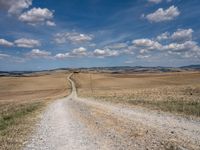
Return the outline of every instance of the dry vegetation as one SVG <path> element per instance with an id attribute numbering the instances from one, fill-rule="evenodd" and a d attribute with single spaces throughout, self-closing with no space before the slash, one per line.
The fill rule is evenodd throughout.
<path id="1" fill-rule="evenodd" d="M 93 97 L 97 99 L 121 103 L 125 103 L 143 106 L 148 107 L 152 109 L 156 109 L 178 113 L 187 115 L 200 116 L 200 72 L 177 72 L 175 73 L 152 73 L 122 74 L 100 73 L 79 73 L 74 75 L 74 79 L 77 85 L 78 89 L 78 94 L 83 97 Z"/>
<path id="2" fill-rule="evenodd" d="M 43 106 L 45 106 L 49 101 L 57 98 L 66 96 L 70 91 L 70 85 L 67 80 L 67 73 L 63 72 L 55 72 L 47 74 L 35 74 L 29 75 L 25 77 L 0 77 L 0 149 L 19 149 L 22 145 L 25 139 L 28 134 L 32 130 L 32 126 L 35 122 L 39 116 L 39 114 L 42 110 Z"/>

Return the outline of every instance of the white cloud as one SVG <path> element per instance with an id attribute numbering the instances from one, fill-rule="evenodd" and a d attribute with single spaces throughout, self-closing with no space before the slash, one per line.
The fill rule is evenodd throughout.
<path id="1" fill-rule="evenodd" d="M 80 56 L 86 56 L 87 54 L 87 49 L 83 47 L 79 47 L 81 48 L 73 49 L 73 50 L 71 54 L 71 55 Z"/>
<path id="2" fill-rule="evenodd" d="M 127 54 L 130 55 L 128 54 L 133 55 L 134 53 L 134 51 L 129 49 L 125 49 L 121 51 L 120 54 Z"/>
<path id="3" fill-rule="evenodd" d="M 176 43 L 172 43 L 166 46 L 163 47 L 167 50 L 168 50 L 168 54 L 177 55 L 183 58 L 200 58 L 200 48 L 197 44 L 196 42 L 192 41 L 187 41 L 184 43 L 180 44 Z"/>
<path id="4" fill-rule="evenodd" d="M 135 39 L 137 40 L 133 40 L 132 42 L 135 47 L 146 48 L 144 49 L 152 50 L 156 50 L 161 48 L 162 46 L 159 42 L 148 39 Z"/>
<path id="5" fill-rule="evenodd" d="M 150 55 L 138 55 L 137 58 L 142 59 L 146 59 L 150 57 Z"/>
<path id="6" fill-rule="evenodd" d="M 177 29 L 177 31 L 175 31 L 175 32 L 171 34 L 168 32 L 163 33 L 155 38 L 158 40 L 159 41 L 166 40 L 170 40 L 180 43 L 187 41 L 191 41 L 192 39 L 192 35 L 194 31 L 190 28 L 188 29 Z"/>
<path id="7" fill-rule="evenodd" d="M 167 54 L 176 55 L 182 58 L 200 58 L 200 48 L 197 42 L 193 41 L 192 40 L 192 33 L 195 32 L 191 29 L 178 29 L 178 30 L 171 34 L 168 32 L 166 32 L 156 37 L 155 39 L 161 41 L 163 40 L 164 43 L 169 43 L 165 45 L 153 40 L 149 39 L 137 39 L 132 41 L 133 45 L 132 44 L 133 49 L 139 52 L 139 55 L 136 57 L 142 59 L 150 57 L 150 54 L 154 54 L 152 52 L 156 51 L 156 53 L 159 52 L 165 53 Z"/>
<path id="8" fill-rule="evenodd" d="M 69 53 L 59 53 L 54 56 L 56 59 L 63 59 L 67 58 L 72 57 Z"/>
<path id="9" fill-rule="evenodd" d="M 138 52 L 140 52 L 140 54 L 148 53 L 150 51 L 146 49 L 142 49 Z"/>
<path id="10" fill-rule="evenodd" d="M 144 17 L 151 22 L 160 22 L 173 20 L 175 18 L 180 15 L 180 12 L 177 7 L 173 6 L 169 7 L 169 8 L 165 10 L 162 8 L 160 8 L 154 12 L 149 14 L 145 16 Z"/>
<path id="11" fill-rule="evenodd" d="M 200 48 L 198 51 L 186 52 L 181 56 L 184 58 L 196 58 L 200 59 Z"/>
<path id="12" fill-rule="evenodd" d="M 148 0 L 148 2 L 157 4 L 163 1 L 161 0 Z"/>
<path id="13" fill-rule="evenodd" d="M 158 40 L 159 41 L 166 40 L 170 38 L 170 36 L 169 32 L 165 32 L 155 38 Z"/>
<path id="14" fill-rule="evenodd" d="M 9 14 L 13 14 L 16 15 L 20 14 L 23 10 L 29 8 L 32 4 L 32 0 L 0 0 L 0 9 L 4 9 L 7 10 Z"/>
<path id="15" fill-rule="evenodd" d="M 0 52 L 0 60 L 5 59 L 9 57 L 11 56 L 7 54 L 1 54 Z"/>
<path id="16" fill-rule="evenodd" d="M 25 22 L 31 25 L 44 24 L 48 21 L 53 18 L 53 12 L 46 8 L 32 8 L 32 9 L 26 12 L 25 12 L 19 16 L 19 20 L 23 22 Z M 53 22 L 49 23 L 52 24 L 52 23 Z M 47 24 L 49 24 L 48 22 Z"/>
<path id="17" fill-rule="evenodd" d="M 46 21 L 46 24 L 49 26 L 56 26 L 55 22 L 50 21 Z"/>
<path id="18" fill-rule="evenodd" d="M 151 3 L 158 4 L 162 2 L 164 0 L 146 0 Z M 166 0 L 166 2 L 171 2 L 173 0 Z"/>
<path id="19" fill-rule="evenodd" d="M 54 56 L 55 58 L 59 59 L 63 59 L 72 57 L 76 57 L 89 56 L 90 55 L 87 51 L 87 49 L 83 47 L 79 47 L 79 48 L 74 49 L 70 52 L 64 53 L 59 53 Z"/>
<path id="20" fill-rule="evenodd" d="M 103 51 L 107 50 L 108 51 L 112 50 L 113 52 L 117 52 L 116 55 L 123 54 L 132 54 L 130 55 L 134 54 L 132 47 L 127 44 L 128 43 L 122 42 L 120 43 L 116 43 L 110 44 L 104 47 L 103 50 Z"/>
<path id="21" fill-rule="evenodd" d="M 87 42 L 92 40 L 94 38 L 92 37 L 94 36 L 85 34 L 74 32 L 65 32 L 63 33 L 58 33 L 56 34 L 54 39 L 56 43 L 60 44 L 68 42 L 77 43 Z"/>
<path id="22" fill-rule="evenodd" d="M 200 47 L 197 42 L 193 41 L 192 38 L 192 33 L 195 32 L 191 29 L 176 29 L 178 30 L 171 34 L 168 32 L 163 33 L 155 38 L 153 39 L 155 40 L 145 38 L 141 39 L 136 39 L 132 41 L 132 45 L 131 45 L 127 47 L 132 47 L 130 48 L 131 52 L 132 50 L 136 51 L 136 54 L 140 54 L 136 57 L 141 59 L 148 58 L 153 54 L 162 53 L 164 53 L 169 56 L 169 54 L 174 55 L 176 55 L 182 58 L 200 58 Z M 162 43 L 161 43 L 157 41 L 162 41 Z"/>
<path id="23" fill-rule="evenodd" d="M 61 59 L 69 58 L 80 57 L 86 56 L 87 57 L 97 57 L 102 58 L 112 56 L 117 56 L 121 53 L 119 51 L 107 49 L 96 49 L 92 52 L 88 52 L 86 48 L 82 47 L 78 47 L 80 48 L 73 49 L 71 52 L 63 53 L 59 53 L 54 56 L 54 58 Z"/>
<path id="24" fill-rule="evenodd" d="M 41 45 L 40 41 L 32 39 L 20 38 L 22 39 L 15 40 L 14 42 L 17 46 L 18 47 L 30 48 L 37 47 Z"/>
<path id="25" fill-rule="evenodd" d="M 163 48 L 161 49 L 165 50 L 178 52 L 193 51 L 198 51 L 200 50 L 199 47 L 196 42 L 192 41 L 187 41 L 185 42 L 180 44 L 178 43 L 171 43 L 167 45 L 163 46 Z"/>
<path id="26" fill-rule="evenodd" d="M 171 35 L 172 40 L 180 42 L 185 41 L 191 40 L 192 39 L 192 35 L 193 31 L 192 29 L 179 29 Z"/>
<path id="27" fill-rule="evenodd" d="M 52 17 L 53 19 L 53 13 L 55 12 L 48 10 L 50 9 L 44 8 L 33 8 L 27 11 L 24 10 L 26 10 L 32 5 L 32 1 L 34 0 L 0 0 L 0 9 L 2 9 L 7 10 L 10 15 L 15 15 L 20 21 L 25 22 L 31 25 L 44 24 L 42 25 L 46 24 L 48 26 L 56 26 L 55 22 L 51 21 Z"/>
<path id="28" fill-rule="evenodd" d="M 8 41 L 4 39 L 0 39 L 0 45 L 3 46 L 10 47 L 14 45 L 13 43 Z"/>
<path id="29" fill-rule="evenodd" d="M 139 49 L 137 47 L 133 45 L 129 45 L 127 50 L 133 51 Z"/>
<path id="30" fill-rule="evenodd" d="M 44 50 L 34 49 L 25 55 L 29 58 L 50 58 L 51 54 L 52 53 Z"/>
<path id="31" fill-rule="evenodd" d="M 96 49 L 93 51 L 93 55 L 99 57 L 115 56 L 118 56 L 120 54 L 119 51 L 107 49 Z"/>

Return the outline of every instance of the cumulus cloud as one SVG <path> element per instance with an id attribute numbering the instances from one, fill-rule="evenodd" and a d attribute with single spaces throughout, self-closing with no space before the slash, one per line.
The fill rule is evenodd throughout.
<path id="1" fill-rule="evenodd" d="M 153 22 L 158 22 L 169 21 L 174 19 L 181 14 L 180 13 L 180 12 L 177 7 L 173 6 L 169 7 L 169 8 L 165 10 L 162 8 L 160 8 L 154 12 L 149 14 L 145 16 L 146 15 L 142 16 L 145 17 L 148 21 Z"/>
<path id="2" fill-rule="evenodd" d="M 10 47 L 14 45 L 13 43 L 8 41 L 4 39 L 0 39 L 0 44 L 1 46 Z"/>
<path id="3" fill-rule="evenodd" d="M 25 55 L 29 58 L 49 58 L 51 56 L 51 52 L 46 51 L 44 50 L 34 49 L 32 50 L 28 53 Z"/>
<path id="4" fill-rule="evenodd" d="M 80 48 L 76 48 L 71 51 L 72 52 L 60 53 L 56 54 L 54 57 L 58 59 L 63 59 L 72 57 L 76 57 L 89 56 L 90 55 L 87 51 L 87 49 L 83 47 L 78 47 Z"/>
<path id="5" fill-rule="evenodd" d="M 121 54 L 122 53 L 124 52 L 120 52 L 116 50 L 106 49 L 96 49 L 93 51 L 87 51 L 87 49 L 83 47 L 78 47 L 80 48 L 73 49 L 72 51 L 65 53 L 59 53 L 54 56 L 55 58 L 60 59 L 70 58 L 77 57 L 95 57 L 102 58 L 106 57 L 117 56 Z"/>
<path id="6" fill-rule="evenodd" d="M 46 25 L 49 26 L 56 26 L 55 22 L 51 21 L 46 21 Z"/>
<path id="7" fill-rule="evenodd" d="M 171 34 L 168 32 L 163 33 L 160 35 L 155 38 L 159 41 L 166 40 L 171 40 L 179 43 L 192 40 L 192 35 L 194 31 L 190 28 L 188 29 L 177 29 L 177 31 L 175 31 L 175 32 Z"/>
<path id="8" fill-rule="evenodd" d="M 85 34 L 74 32 L 65 32 L 63 33 L 58 33 L 56 34 L 54 39 L 56 43 L 60 44 L 68 42 L 77 43 L 87 42 L 92 40 L 94 38 L 92 37 L 94 36 Z"/>
<path id="9" fill-rule="evenodd" d="M 183 43 L 170 43 L 166 45 L 163 45 L 157 42 L 153 41 L 149 39 L 136 39 L 138 40 L 134 40 L 133 43 L 138 49 L 139 47 L 139 53 L 141 54 L 145 54 L 149 52 L 149 50 L 156 50 L 166 52 L 164 51 L 171 52 L 182 52 L 191 51 L 195 52 L 200 51 L 200 49 L 197 43 L 198 42 L 192 41 L 186 41 Z"/>
<path id="10" fill-rule="evenodd" d="M 132 42 L 135 47 L 146 48 L 144 49 L 152 50 L 156 50 L 161 48 L 162 46 L 159 42 L 151 40 L 152 39 L 135 39 L 137 40 L 133 40 Z"/>
<path id="11" fill-rule="evenodd" d="M 122 54 L 127 54 L 130 55 L 128 54 L 132 55 L 134 54 L 134 53 L 133 49 L 131 49 L 127 48 L 129 49 L 124 49 L 119 53 Z"/>
<path id="12" fill-rule="evenodd" d="M 200 50 L 196 42 L 192 41 L 186 41 L 186 42 L 179 44 L 181 43 L 171 43 L 167 45 L 163 46 L 163 48 L 161 49 L 165 50 L 178 52 L 189 51 L 198 51 Z"/>
<path id="13" fill-rule="evenodd" d="M 148 54 L 152 54 L 152 52 L 156 51 L 156 53 L 159 52 L 170 54 L 177 55 L 181 57 L 187 58 L 191 57 L 198 58 L 200 57 L 200 48 L 197 42 L 193 41 L 192 40 L 192 33 L 195 32 L 191 29 L 176 29 L 178 30 L 171 34 L 168 32 L 166 32 L 156 37 L 154 40 L 150 39 L 136 39 L 132 41 L 132 48 L 133 46 L 134 50 L 137 50 L 139 54 L 137 58 L 147 58 L 151 56 Z M 157 41 L 162 41 L 167 44 L 160 43 Z"/>
<path id="14" fill-rule="evenodd" d="M 7 10 L 9 14 L 13 14 L 16 15 L 20 14 L 23 10 L 29 8 L 32 4 L 32 0 L 0 0 L 0 9 L 2 9 Z"/>
<path id="15" fill-rule="evenodd" d="M 166 32 L 162 33 L 162 34 L 157 36 L 156 39 L 159 41 L 166 40 L 170 38 L 170 33 L 169 32 Z"/>
<path id="16" fill-rule="evenodd" d="M 180 42 L 185 41 L 191 40 L 192 39 L 192 35 L 193 31 L 192 29 L 179 29 L 171 35 L 172 40 Z"/>
<path id="17" fill-rule="evenodd" d="M 159 35 L 156 37 L 151 39 L 145 38 L 140 39 L 136 39 L 132 41 L 132 45 L 129 45 L 128 48 L 131 51 L 133 51 L 138 55 L 137 58 L 144 59 L 144 58 L 148 58 L 154 54 L 160 53 L 164 53 L 168 55 L 177 55 L 182 58 L 200 58 L 200 47 L 197 42 L 193 41 L 192 38 L 192 33 L 194 32 L 193 30 L 189 28 L 190 29 L 178 29 L 174 32 L 173 33 L 165 32 L 160 35 Z"/>
<path id="18" fill-rule="evenodd" d="M 55 58 L 58 59 L 63 59 L 67 58 L 72 57 L 69 53 L 59 53 L 55 55 Z"/>
<path id="19" fill-rule="evenodd" d="M 30 39 L 22 38 L 14 41 L 14 43 L 18 46 L 16 47 L 30 48 L 37 47 L 41 45 L 40 41 L 34 39 Z"/>
<path id="20" fill-rule="evenodd" d="M 101 57 L 104 58 L 102 57 L 114 56 L 118 56 L 120 54 L 119 51 L 107 49 L 96 49 L 93 51 L 93 55 L 97 57 Z"/>
<path id="21" fill-rule="evenodd" d="M 168 53 L 168 54 L 177 55 L 183 58 L 200 58 L 200 48 L 196 42 L 192 41 L 187 41 L 185 42 L 180 44 L 178 43 L 172 43 L 168 45 L 164 46 L 164 49 L 166 49 Z"/>
<path id="22" fill-rule="evenodd" d="M 53 19 L 53 13 L 55 12 L 48 10 L 50 9 L 44 8 L 33 8 L 29 10 L 26 10 L 32 5 L 32 1 L 34 0 L 0 0 L 0 9 L 6 10 L 8 13 L 8 14 L 16 16 L 21 21 L 27 23 L 31 25 L 36 25 L 41 24 L 49 26 L 56 26 L 55 22 L 51 21 L 52 17 Z"/>
<path id="23" fill-rule="evenodd" d="M 146 49 L 142 49 L 138 52 L 141 54 L 144 54 L 149 52 L 150 51 Z"/>
<path id="24" fill-rule="evenodd" d="M 78 48 L 74 49 L 73 50 L 72 52 L 71 55 L 80 56 L 86 56 L 87 54 L 87 49 L 83 47 Z"/>
<path id="25" fill-rule="evenodd" d="M 54 23 L 50 21 L 53 17 L 53 11 L 48 10 L 50 9 L 44 8 L 32 8 L 32 9 L 27 11 L 27 12 L 22 13 L 19 17 L 19 20 L 23 22 L 27 23 L 31 25 L 43 24 L 52 25 L 50 26 L 54 25 Z"/>

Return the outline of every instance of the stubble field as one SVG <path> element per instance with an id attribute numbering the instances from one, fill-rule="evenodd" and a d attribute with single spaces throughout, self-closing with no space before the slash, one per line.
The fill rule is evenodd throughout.
<path id="1" fill-rule="evenodd" d="M 96 99 L 120 103 L 130 104 L 147 107 L 151 109 L 161 110 L 189 116 L 200 116 L 200 72 L 185 72 L 163 73 L 143 73 L 123 74 L 101 73 L 91 73 L 78 73 L 74 74 L 74 79 L 78 88 L 78 95 L 82 97 L 91 97 Z"/>

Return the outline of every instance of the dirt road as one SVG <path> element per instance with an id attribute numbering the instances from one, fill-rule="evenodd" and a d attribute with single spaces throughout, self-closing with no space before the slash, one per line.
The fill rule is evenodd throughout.
<path id="1" fill-rule="evenodd" d="M 196 120 L 188 119 L 160 112 L 147 110 L 143 108 L 133 107 L 116 104 L 108 103 L 93 100 L 77 98 L 75 83 L 69 77 L 68 78 L 72 86 L 72 91 L 70 96 L 56 101 L 49 105 L 46 109 L 34 133 L 30 138 L 25 145 L 25 150 L 74 150 L 91 150 L 95 149 L 110 150 L 148 150 L 153 149 L 157 150 L 166 149 L 178 149 L 182 150 L 191 149 L 200 150 L 200 120 Z"/>

